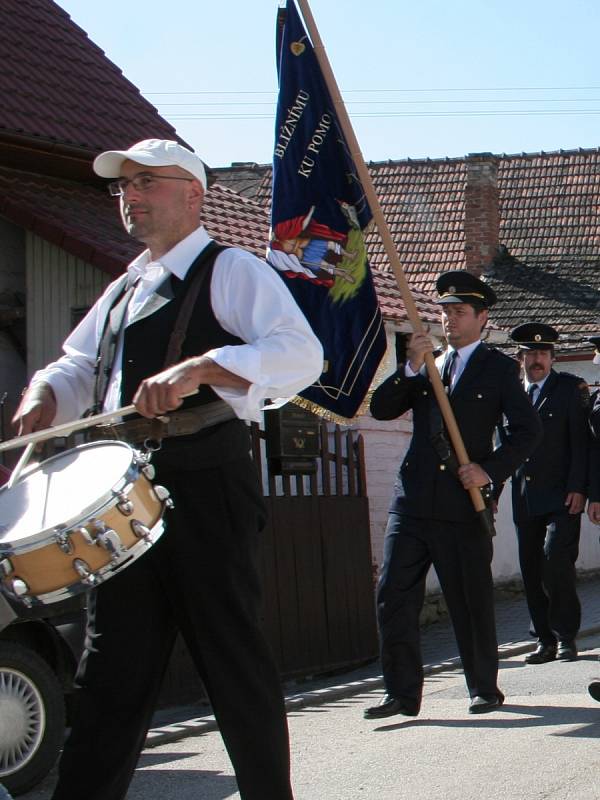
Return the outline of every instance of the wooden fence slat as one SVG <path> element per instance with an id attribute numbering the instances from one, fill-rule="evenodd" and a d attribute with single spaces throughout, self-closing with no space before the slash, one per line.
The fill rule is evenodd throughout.
<path id="1" fill-rule="evenodd" d="M 321 439 L 321 464 L 322 486 L 322 491 L 324 496 L 331 496 L 331 480 L 329 463 L 330 457 L 327 423 L 323 420 L 320 427 Z"/>
<path id="2" fill-rule="evenodd" d="M 358 471 L 359 493 L 361 497 L 367 497 L 366 466 L 364 448 L 364 437 L 360 433 L 357 438 L 356 446 L 358 451 Z"/>
<path id="3" fill-rule="evenodd" d="M 348 492 L 350 496 L 357 496 L 356 485 L 356 476 L 355 472 L 356 462 L 353 438 L 353 432 L 348 429 L 346 436 L 347 470 Z"/>
<path id="4" fill-rule="evenodd" d="M 342 497 L 344 494 L 344 483 L 343 479 L 344 475 L 342 447 L 342 436 L 340 426 L 336 424 L 334 433 L 335 451 L 336 486 L 336 493 L 338 497 Z"/>
<path id="5" fill-rule="evenodd" d="M 261 441 L 259 424 L 255 422 L 251 422 L 250 428 L 252 457 L 257 469 L 261 486 L 263 482 L 263 466 L 261 454 Z"/>

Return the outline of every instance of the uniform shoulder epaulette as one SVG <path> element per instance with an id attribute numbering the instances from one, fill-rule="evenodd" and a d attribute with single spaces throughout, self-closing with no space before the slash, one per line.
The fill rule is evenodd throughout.
<path id="1" fill-rule="evenodd" d="M 561 380 L 566 380 L 578 383 L 579 384 L 587 386 L 587 382 L 581 377 L 569 372 L 563 371 L 558 371 L 556 373 Z"/>

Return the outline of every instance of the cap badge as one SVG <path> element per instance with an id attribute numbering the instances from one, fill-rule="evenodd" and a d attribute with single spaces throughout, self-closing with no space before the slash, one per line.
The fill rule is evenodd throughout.
<path id="1" fill-rule="evenodd" d="M 536 334 L 534 337 L 534 341 L 538 342 L 541 341 L 542 338 L 540 334 Z"/>
<path id="2" fill-rule="evenodd" d="M 448 293 L 450 294 L 454 294 L 456 291 L 456 287 L 454 286 L 449 286 L 447 290 Z"/>

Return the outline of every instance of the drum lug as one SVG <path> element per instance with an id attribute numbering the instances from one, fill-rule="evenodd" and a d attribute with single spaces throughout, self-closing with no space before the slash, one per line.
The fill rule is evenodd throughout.
<path id="1" fill-rule="evenodd" d="M 166 508 L 173 508 L 173 502 L 170 497 L 170 492 L 166 487 L 157 484 L 153 486 L 153 490 L 156 497 L 160 502 L 164 503 Z"/>
<path id="2" fill-rule="evenodd" d="M 12 563 L 9 558 L 3 558 L 0 562 L 0 579 L 6 578 L 11 575 L 14 570 Z"/>
<path id="3" fill-rule="evenodd" d="M 98 533 L 96 542 L 109 553 L 113 561 L 118 559 L 120 553 L 124 551 L 125 549 L 119 536 L 115 530 L 109 528 Z"/>
<path id="4" fill-rule="evenodd" d="M 82 580 L 81 582 L 86 585 L 92 587 L 96 585 L 97 581 L 97 576 L 92 571 L 87 563 L 83 559 L 77 558 L 73 560 L 73 567 Z"/>
<path id="5" fill-rule="evenodd" d="M 55 530 L 55 540 L 59 547 L 65 554 L 69 555 L 73 553 L 74 549 L 73 544 L 70 539 L 70 531 L 63 529 Z"/>
<path id="6" fill-rule="evenodd" d="M 91 545 L 95 544 L 96 540 L 90 532 L 86 527 L 80 527 L 75 530 L 82 536 L 86 544 Z"/>
<path id="7" fill-rule="evenodd" d="M 130 516 L 133 512 L 134 507 L 132 502 L 128 499 L 126 494 L 123 492 L 117 492 L 116 496 L 118 500 L 117 505 L 117 509 L 125 516 Z"/>
<path id="8" fill-rule="evenodd" d="M 140 521 L 136 519 L 133 519 L 130 524 L 134 534 L 137 538 L 142 539 L 142 538 L 148 541 L 150 538 L 151 532 L 150 528 Z"/>
<path id="9" fill-rule="evenodd" d="M 151 464 L 146 464 L 141 470 L 145 477 L 150 481 L 154 480 L 156 472 L 155 467 Z"/>
<path id="10" fill-rule="evenodd" d="M 7 587 L 11 595 L 26 605 L 27 607 L 31 607 L 33 603 L 32 598 L 28 597 L 30 590 L 28 585 L 22 578 L 14 578 L 7 582 Z"/>

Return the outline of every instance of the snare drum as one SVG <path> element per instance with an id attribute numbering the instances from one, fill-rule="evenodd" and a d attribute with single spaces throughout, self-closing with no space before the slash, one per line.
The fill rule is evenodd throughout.
<path id="1" fill-rule="evenodd" d="M 153 545 L 163 532 L 163 512 L 170 503 L 168 490 L 152 484 L 153 468 L 142 454 L 121 441 L 104 441 L 82 445 L 25 469 L 13 487 L 0 489 L 0 588 L 11 598 L 20 600 L 29 606 L 35 603 L 50 604 L 84 591 L 106 580 L 126 567 Z"/>

